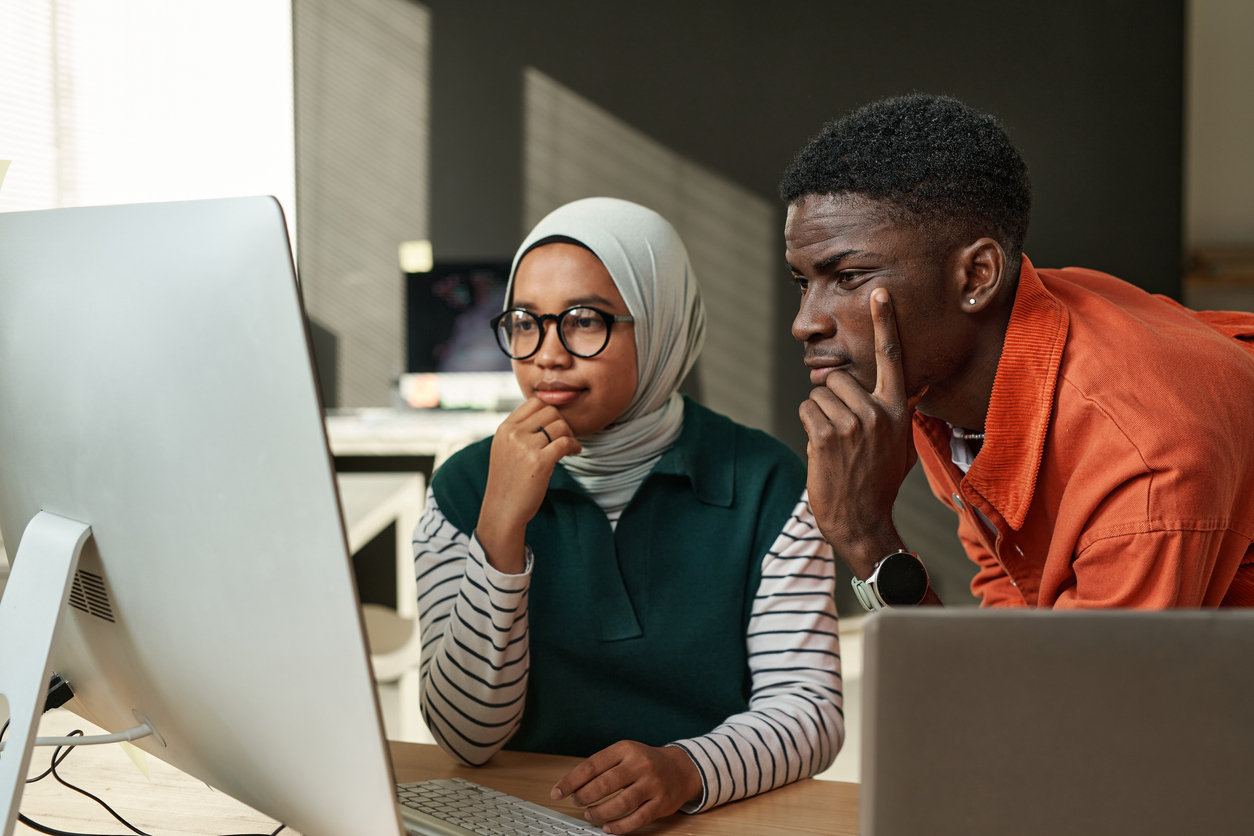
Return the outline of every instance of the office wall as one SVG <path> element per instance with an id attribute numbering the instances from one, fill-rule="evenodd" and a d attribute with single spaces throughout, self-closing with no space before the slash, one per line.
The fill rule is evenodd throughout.
<path id="1" fill-rule="evenodd" d="M 597 3 L 547 0 L 518 4 L 473 0 L 429 0 L 433 24 L 432 240 L 438 257 L 498 257 L 512 253 L 522 233 L 522 68 L 531 65 L 659 143 L 773 202 L 780 173 L 793 154 L 825 121 L 875 97 L 915 90 L 950 93 L 999 115 L 1026 156 L 1036 184 L 1036 208 L 1027 248 L 1042 265 L 1079 264 L 1108 270 L 1156 291 L 1180 295 L 1184 6 L 1180 0 L 1068 0 L 1022 4 L 977 0 L 950 3 L 904 0 L 876 3 L 800 0 L 783 6 L 736 0 L 609 0 Z M 794 410 L 809 387 L 787 327 L 795 300 L 782 269 L 776 276 L 775 433 L 796 446 L 804 444 Z"/>
<path id="2" fill-rule="evenodd" d="M 425 8 L 405 0 L 294 0 L 293 7 L 296 179 L 300 245 L 297 260 L 307 311 L 319 326 L 320 339 L 334 347 L 321 355 L 336 358 L 336 406 L 385 406 L 390 404 L 390 383 L 405 369 L 404 288 L 397 250 L 402 241 L 428 238 L 428 64 L 430 44 L 429 17 Z"/>
<path id="3" fill-rule="evenodd" d="M 702 291 L 707 314 L 705 346 L 694 373 L 696 396 L 708 406 L 744 424 L 770 431 L 771 425 L 773 294 L 764 278 L 771 275 L 777 257 L 774 207 L 769 201 L 666 148 L 539 71 L 528 67 L 524 76 L 524 228 L 529 229 L 557 206 L 585 197 L 606 196 L 635 201 L 658 211 L 674 225 L 684 242 Z"/>
<path id="4" fill-rule="evenodd" d="M 996 0 L 889 0 L 875 4 L 842 0 L 799 0 L 785 5 L 737 0 L 603 0 L 533 0 L 524 4 L 471 0 L 426 0 L 432 14 L 432 241 L 438 258 L 508 258 L 524 233 L 523 72 L 529 65 L 668 150 L 738 184 L 775 206 L 774 228 L 782 233 L 783 209 L 776 200 L 777 180 L 791 157 L 825 121 L 871 99 L 915 90 L 955 95 L 999 116 L 1027 159 L 1036 188 L 1035 210 L 1026 250 L 1043 266 L 1082 265 L 1110 271 L 1151 290 L 1179 297 L 1181 270 L 1184 0 L 1057 0 L 1017 4 Z M 801 452 L 806 444 L 796 409 L 811 388 L 789 327 L 797 299 L 782 263 L 782 234 L 774 242 L 779 267 L 764 279 L 774 296 L 771 405 L 771 432 Z M 942 565 L 949 600 L 972 600 L 963 590 L 970 570 L 953 535 L 953 516 L 932 498 L 920 473 L 908 478 L 895 515 L 906 539 L 931 555 L 930 565 Z"/>
<path id="5" fill-rule="evenodd" d="M 1254 3 L 1249 0 L 1192 0 L 1189 5 L 1188 72 L 1186 163 L 1185 238 L 1187 245 L 1228 244 L 1254 245 Z"/>

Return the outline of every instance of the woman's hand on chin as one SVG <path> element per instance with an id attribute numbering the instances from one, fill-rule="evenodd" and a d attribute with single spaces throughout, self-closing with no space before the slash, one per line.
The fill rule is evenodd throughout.
<path id="1" fill-rule="evenodd" d="M 516 409 L 499 427 L 492 442 L 488 478 L 477 528 L 477 536 L 492 566 L 505 574 L 520 574 L 525 568 L 525 527 L 539 509 L 555 466 L 562 457 L 580 452 L 581 446 L 556 408 L 533 396 Z"/>
<path id="2" fill-rule="evenodd" d="M 686 802 L 701 795 L 703 789 L 700 774 L 687 753 L 677 746 L 654 747 L 633 741 L 620 741 L 583 761 L 557 783 L 550 794 L 555 801 L 570 796 L 575 804 L 586 807 L 585 818 L 592 822 L 601 822 L 606 833 L 623 834 L 643 826 L 660 817 L 674 813 Z"/>

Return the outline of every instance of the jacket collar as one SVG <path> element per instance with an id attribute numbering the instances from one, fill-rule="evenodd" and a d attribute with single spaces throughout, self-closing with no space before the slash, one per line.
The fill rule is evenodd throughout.
<path id="1" fill-rule="evenodd" d="M 675 444 L 664 453 L 646 480 L 656 475 L 673 475 L 689 479 L 698 500 L 705 504 L 730 508 L 734 500 L 735 454 L 735 427 L 730 421 L 718 420 L 711 411 L 684 396 L 684 417 L 682 430 Z M 559 489 L 587 495 L 582 486 L 561 466 L 555 468 L 549 484 L 550 489 Z"/>
<path id="2" fill-rule="evenodd" d="M 1033 497 L 1051 417 L 1060 364 L 1068 332 L 1069 316 L 1065 307 L 1044 286 L 1028 257 L 1024 255 L 1015 299 L 992 392 L 983 445 L 963 482 L 987 500 L 1015 531 L 1022 527 Z M 943 422 L 916 413 L 916 421 L 944 461 L 949 462 L 949 433 Z"/>

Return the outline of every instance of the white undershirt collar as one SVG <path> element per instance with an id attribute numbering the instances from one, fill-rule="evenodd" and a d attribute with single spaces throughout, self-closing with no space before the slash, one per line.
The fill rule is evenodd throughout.
<path id="1" fill-rule="evenodd" d="M 956 429 L 951 424 L 951 437 L 950 442 L 952 461 L 964 474 L 968 472 L 974 460 L 975 455 L 968 440 L 959 436 Z"/>

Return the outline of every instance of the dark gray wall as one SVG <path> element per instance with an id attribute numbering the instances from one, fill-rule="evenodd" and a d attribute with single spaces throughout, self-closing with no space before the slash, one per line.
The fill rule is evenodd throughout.
<path id="1" fill-rule="evenodd" d="M 1029 164 L 1037 196 L 1026 251 L 1041 266 L 1079 265 L 1108 271 L 1156 292 L 1180 296 L 1184 0 L 950 0 L 886 0 L 876 3 L 805 0 L 776 4 L 738 0 L 534 0 L 425 0 L 433 18 L 431 235 L 438 258 L 509 257 L 522 235 L 521 68 L 529 64 L 675 150 L 773 201 L 779 176 L 791 157 L 824 122 L 874 98 L 917 90 L 954 95 L 1001 118 Z M 809 390 L 799 348 L 788 332 L 797 297 L 781 268 L 776 317 L 776 434 L 801 452 L 805 442 L 795 411 Z M 926 485 L 916 472 L 903 492 L 926 502 Z M 899 513 L 903 529 L 935 527 L 936 522 Z"/>
<path id="2" fill-rule="evenodd" d="M 952 94 L 1001 117 L 1029 163 L 1036 189 L 1036 207 L 1026 249 L 1039 266 L 1081 265 L 1106 270 L 1157 292 L 1180 294 L 1184 11 L 1182 0 L 1050 0 L 1043 2 L 892 0 L 876 3 L 803 0 L 782 4 L 727 0 L 528 0 L 427 0 L 433 16 L 431 236 L 439 258 L 510 256 L 521 236 L 521 67 L 530 64 L 668 146 L 770 199 L 789 158 L 825 121 L 873 98 L 916 90 Z M 786 326 L 795 302 L 786 283 L 780 290 L 778 333 L 780 435 L 795 445 L 801 440 L 793 411 L 808 387 Z"/>

